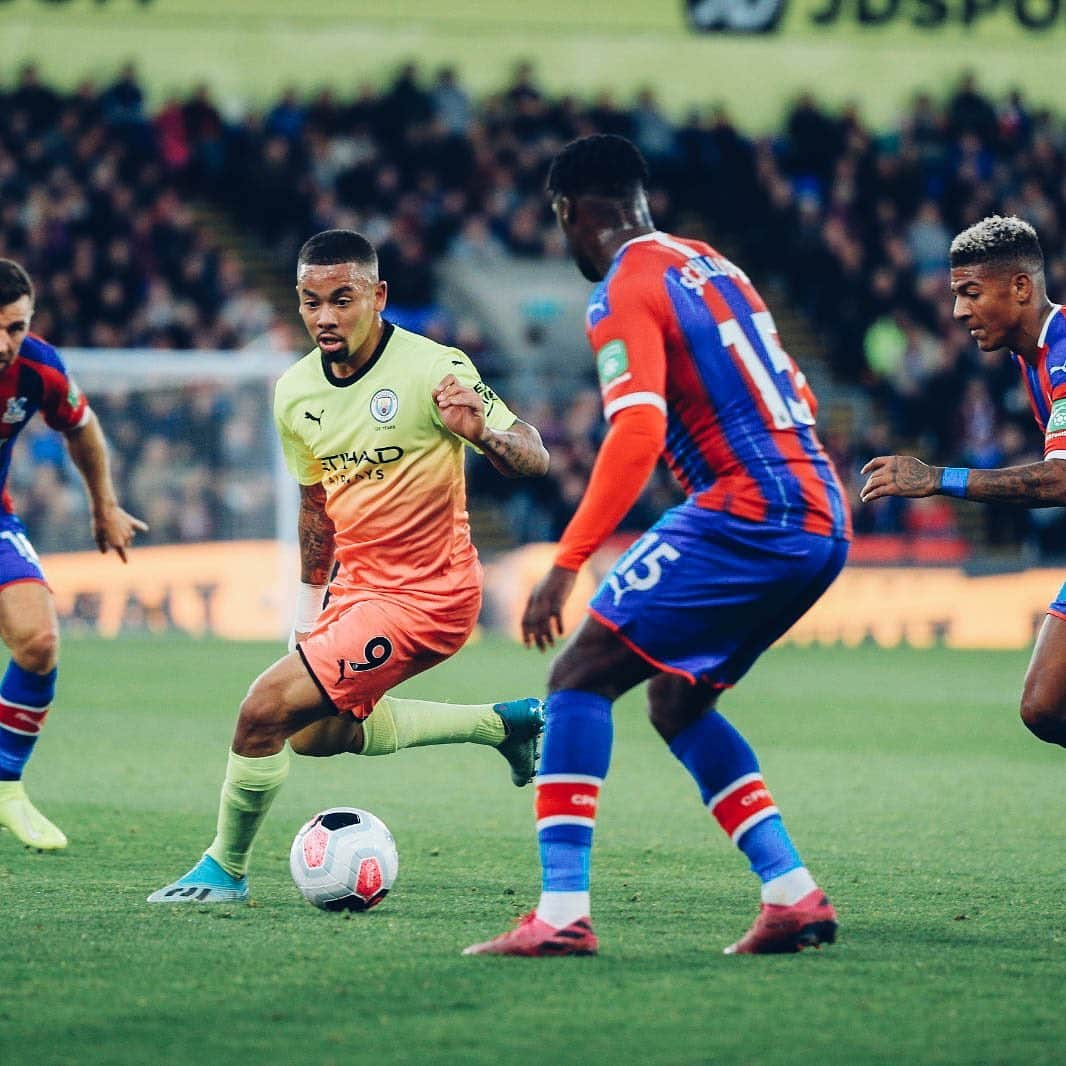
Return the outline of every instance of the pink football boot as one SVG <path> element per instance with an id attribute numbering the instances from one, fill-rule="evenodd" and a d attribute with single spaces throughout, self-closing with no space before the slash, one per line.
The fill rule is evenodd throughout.
<path id="1" fill-rule="evenodd" d="M 580 918 L 565 927 L 557 929 L 538 918 L 534 910 L 519 920 L 513 929 L 489 941 L 469 946 L 463 951 L 463 955 L 492 954 L 533 957 L 575 955 L 587 956 L 596 954 L 598 950 L 598 940 L 587 917 Z"/>

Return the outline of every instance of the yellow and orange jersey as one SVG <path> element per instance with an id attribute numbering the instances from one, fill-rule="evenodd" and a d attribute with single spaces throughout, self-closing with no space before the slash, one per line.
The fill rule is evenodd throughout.
<path id="1" fill-rule="evenodd" d="M 466 509 L 463 440 L 444 427 L 431 393 L 448 373 L 483 396 L 487 426 L 504 431 L 517 420 L 507 406 L 481 379 L 471 360 L 462 352 L 387 323 L 382 340 L 370 360 L 352 378 L 335 378 L 328 361 L 317 348 L 287 370 L 277 383 L 274 401 L 275 422 L 288 468 L 302 485 L 321 483 L 326 491 L 326 510 L 335 527 L 336 556 L 347 583 L 366 588 L 396 588 L 438 583 L 449 571 L 476 561 Z"/>

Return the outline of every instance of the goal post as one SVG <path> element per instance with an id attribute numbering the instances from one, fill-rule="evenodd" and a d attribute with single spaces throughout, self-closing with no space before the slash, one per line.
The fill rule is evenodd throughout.
<path id="1" fill-rule="evenodd" d="M 26 427 L 13 449 L 9 483 L 15 506 L 38 550 L 65 627 L 104 634 L 173 630 L 192 634 L 276 639 L 287 630 L 298 576 L 295 545 L 299 487 L 286 469 L 272 419 L 273 385 L 293 361 L 293 356 L 267 351 L 211 352 L 63 349 L 62 356 L 71 375 L 87 395 L 109 441 L 114 478 L 122 506 L 150 523 L 149 533 L 140 535 L 125 567 L 93 550 L 87 501 L 77 474 L 56 435 L 37 417 Z"/>

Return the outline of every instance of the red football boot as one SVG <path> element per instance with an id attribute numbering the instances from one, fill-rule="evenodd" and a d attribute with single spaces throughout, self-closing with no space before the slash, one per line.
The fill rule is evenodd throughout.
<path id="1" fill-rule="evenodd" d="M 795 953 L 807 947 L 817 947 L 835 942 L 837 926 L 835 910 L 821 889 L 816 888 L 791 906 L 763 904 L 755 922 L 742 939 L 725 949 L 725 954 L 754 954 Z"/>
<path id="2" fill-rule="evenodd" d="M 588 917 L 579 918 L 567 926 L 557 929 L 538 918 L 535 909 L 521 918 L 513 929 L 489 941 L 469 946 L 463 951 L 463 955 L 491 954 L 533 957 L 576 955 L 587 956 L 596 954 L 598 950 L 598 941 Z"/>

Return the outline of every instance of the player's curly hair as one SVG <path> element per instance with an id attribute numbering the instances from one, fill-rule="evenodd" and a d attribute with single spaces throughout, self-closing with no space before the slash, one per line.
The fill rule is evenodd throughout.
<path id="1" fill-rule="evenodd" d="M 587 195 L 616 199 L 628 199 L 645 186 L 648 178 L 648 168 L 638 148 L 626 138 L 611 133 L 583 137 L 571 142 L 556 155 L 550 167 L 546 184 L 549 195 L 573 197 Z"/>
<path id="2" fill-rule="evenodd" d="M 11 260 L 5 259 L 0 259 L 0 307 L 13 303 L 23 296 L 28 296 L 32 302 L 34 298 L 34 287 L 28 274 L 21 265 Z"/>
<path id="3" fill-rule="evenodd" d="M 306 265 L 332 265 L 352 263 L 368 266 L 376 274 L 378 267 L 377 253 L 373 245 L 362 235 L 352 230 L 334 229 L 320 232 L 307 240 L 299 251 L 297 269 Z"/>
<path id="4" fill-rule="evenodd" d="M 994 215 L 985 218 L 958 234 L 950 245 L 949 258 L 951 267 L 987 265 L 1032 273 L 1043 271 L 1044 259 L 1038 236 L 1033 226 L 1019 217 Z"/>

